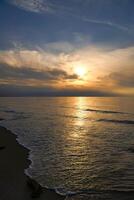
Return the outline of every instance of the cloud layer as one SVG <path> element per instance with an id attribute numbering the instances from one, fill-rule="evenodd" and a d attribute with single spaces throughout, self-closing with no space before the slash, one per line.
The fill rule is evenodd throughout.
<path id="1" fill-rule="evenodd" d="M 133 71 L 134 55 L 134 47 L 131 47 L 119 49 L 115 49 L 103 47 L 89 45 L 89 46 L 77 49 L 76 47 L 71 48 L 70 52 L 63 52 L 64 46 L 68 43 L 59 44 L 59 51 L 62 45 L 62 50 L 55 53 L 55 45 L 58 49 L 58 44 L 53 43 L 45 45 L 48 47 L 45 49 L 39 49 L 34 50 L 22 49 L 19 50 L 15 49 L 7 51 L 0 51 L 0 85 L 7 85 L 26 86 L 43 87 L 52 88 L 56 90 L 77 91 L 85 92 L 89 91 L 93 93 L 93 91 L 98 91 L 102 94 L 108 93 L 115 94 L 134 94 L 134 75 Z M 86 72 L 85 77 L 81 78 L 75 73 L 75 69 L 80 66 L 85 68 Z M 72 46 L 69 43 L 68 46 Z"/>

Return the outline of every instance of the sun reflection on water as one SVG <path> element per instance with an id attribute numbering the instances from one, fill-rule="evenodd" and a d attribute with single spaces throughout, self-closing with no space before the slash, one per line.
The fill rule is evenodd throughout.
<path id="1" fill-rule="evenodd" d="M 84 107 L 86 99 L 82 97 L 78 97 L 77 99 L 75 113 L 76 118 L 75 119 L 77 120 L 74 121 L 74 125 L 82 127 L 85 123 L 85 120 L 87 116 L 87 114 L 84 110 Z"/>

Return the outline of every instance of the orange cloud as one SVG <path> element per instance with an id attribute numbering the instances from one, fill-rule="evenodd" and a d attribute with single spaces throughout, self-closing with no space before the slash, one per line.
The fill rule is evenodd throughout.
<path id="1" fill-rule="evenodd" d="M 83 89 L 96 89 L 102 91 L 110 91 L 114 92 L 123 91 L 126 95 L 127 91 L 133 94 L 133 90 L 134 86 L 133 81 L 134 76 L 133 72 L 134 54 L 134 47 L 131 47 L 119 49 L 115 49 L 103 47 L 93 46 L 89 46 L 77 49 L 70 44 L 64 43 L 55 44 L 51 43 L 46 45 L 47 48 L 45 50 L 41 49 L 34 50 L 22 49 L 19 50 L 15 49 L 7 51 L 1 51 L 0 53 L 1 81 L 10 83 L 13 79 L 16 80 L 16 85 L 22 82 L 26 81 L 28 85 L 34 82 L 34 85 L 42 85 L 46 84 L 50 86 L 54 83 L 56 88 L 57 87 L 63 88 L 64 86 L 70 88 L 75 87 L 80 88 L 82 84 Z M 80 79 L 75 72 L 75 68 L 80 67 L 78 66 L 84 67 L 86 72 L 84 80 Z M 65 46 L 71 47 L 69 52 L 64 52 Z M 58 46 L 61 51 L 53 51 L 55 48 L 58 49 Z"/>

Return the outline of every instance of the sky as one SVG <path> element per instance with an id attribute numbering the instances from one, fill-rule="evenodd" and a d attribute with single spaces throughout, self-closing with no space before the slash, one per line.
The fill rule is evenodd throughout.
<path id="1" fill-rule="evenodd" d="M 120 95 L 127 96 L 134 96 L 134 7 L 134 0 L 1 0 L 0 3 L 0 96 L 42 96 L 46 95 L 51 96 L 116 96 Z"/>

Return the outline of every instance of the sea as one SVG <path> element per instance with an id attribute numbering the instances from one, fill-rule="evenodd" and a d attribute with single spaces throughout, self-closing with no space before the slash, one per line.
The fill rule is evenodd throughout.
<path id="1" fill-rule="evenodd" d="M 30 150 L 29 158 L 32 162 L 28 169 L 25 169 L 25 173 L 37 180 L 42 186 L 50 189 L 54 189 L 58 194 L 65 195 L 66 200 L 134 200 L 134 98 L 124 97 L 39 97 L 0 97 L 0 116 L 3 120 L 0 121 L 0 125 L 10 129 L 17 137 L 18 142 L 26 147 Z"/>

